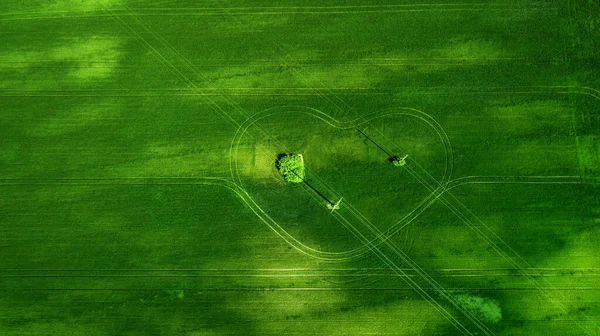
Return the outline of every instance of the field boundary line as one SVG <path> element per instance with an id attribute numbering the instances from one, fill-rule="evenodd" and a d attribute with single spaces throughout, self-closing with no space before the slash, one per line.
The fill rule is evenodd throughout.
<path id="1" fill-rule="evenodd" d="M 325 11 L 314 10 L 310 11 L 305 10 L 287 11 L 264 11 L 260 12 L 240 11 L 235 12 L 230 10 L 237 8 L 220 9 L 223 11 L 214 11 L 210 12 L 206 11 L 191 12 L 184 9 L 180 12 L 166 13 L 160 8 L 155 11 L 140 14 L 126 13 L 118 14 L 121 16 L 132 16 L 136 15 L 165 17 L 172 16 L 253 16 L 296 15 L 300 14 L 311 15 L 378 14 L 423 13 L 434 12 L 521 12 L 524 8 L 514 8 L 510 7 L 500 8 L 490 8 L 488 4 L 487 7 L 473 8 L 472 4 L 464 8 L 426 8 L 404 9 L 379 9 L 367 10 L 365 9 Z M 0 21 L 14 21 L 37 20 L 62 19 L 82 19 L 87 18 L 110 17 L 108 13 L 104 14 L 99 10 L 89 10 L 85 11 L 62 11 L 40 12 L 19 12 L 5 13 L 0 16 Z M 545 12 L 552 11 L 552 8 L 530 7 L 529 11 Z M 148 10 L 146 9 L 137 9 L 140 10 Z"/>

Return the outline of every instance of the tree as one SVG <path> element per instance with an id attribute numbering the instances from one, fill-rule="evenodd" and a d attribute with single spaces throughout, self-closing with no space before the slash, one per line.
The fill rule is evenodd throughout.
<path id="1" fill-rule="evenodd" d="M 303 182 L 305 175 L 305 171 L 303 157 L 299 154 L 290 154 L 280 154 L 277 159 L 276 163 L 276 167 L 282 175 L 286 181 L 293 183 L 298 183 Z"/>

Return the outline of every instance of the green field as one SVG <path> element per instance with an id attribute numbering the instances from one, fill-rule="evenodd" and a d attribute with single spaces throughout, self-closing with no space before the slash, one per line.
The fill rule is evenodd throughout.
<path id="1" fill-rule="evenodd" d="M 600 12 L 598 0 L 403 1 L 379 0 L 270 1 L 4 0 L 0 10 L 0 335 L 207 335 L 600 335 Z M 304 183 L 286 183 L 274 164 L 281 153 L 302 153 L 306 171 Z M 405 157 L 405 165 L 393 166 L 389 157 Z M 328 209 L 340 199 L 339 209 Z"/>

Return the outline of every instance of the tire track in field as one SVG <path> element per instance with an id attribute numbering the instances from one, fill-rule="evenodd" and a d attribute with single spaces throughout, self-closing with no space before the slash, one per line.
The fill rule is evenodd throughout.
<path id="1" fill-rule="evenodd" d="M 8 269 L 0 269 L 3 272 L 0 277 L 54 277 L 65 276 L 59 273 L 71 273 L 75 276 L 82 277 L 88 276 L 93 277 L 136 277 L 140 276 L 173 277 L 179 276 L 188 277 L 237 277 L 337 277 L 360 277 L 364 276 L 373 277 L 394 277 L 398 276 L 393 270 L 383 267 L 374 268 L 370 267 L 340 268 L 324 267 L 320 268 L 200 268 L 196 269 L 190 268 L 140 269 Z M 490 268 L 429 269 L 425 271 L 432 271 L 441 272 L 435 277 L 521 277 L 516 268 L 495 268 Z M 537 277 L 600 277 L 600 268 L 543 268 L 529 268 L 530 274 Z M 417 276 L 413 268 L 401 268 L 400 270 L 413 277 Z"/>
<path id="2" fill-rule="evenodd" d="M 170 62 L 155 48 L 151 45 L 137 32 L 126 22 L 119 16 L 111 12 L 111 10 L 102 4 L 103 9 L 116 20 L 133 35 L 137 37 L 138 41 L 143 42 L 147 48 L 155 52 L 159 56 L 159 60 L 177 74 L 181 78 L 198 90 L 198 86 L 174 66 L 172 62 Z M 458 323 L 458 328 L 464 328 L 460 323 L 437 302 L 435 300 L 429 301 L 433 306 L 445 312 L 444 316 L 450 316 L 450 321 L 456 321 L 452 323 L 454 324 Z M 220 110 L 219 106 L 210 99 L 208 103 L 212 103 L 217 110 L 221 112 L 228 120 L 231 124 L 235 125 L 237 123 L 224 111 Z M 253 210 L 257 216 L 261 217 L 259 213 L 253 209 Z M 250 206 L 254 205 L 258 207 L 257 204 L 246 203 Z M 244 198 L 244 202 L 248 199 Z M 151 32 L 155 36 L 157 35 Z"/>
<path id="3" fill-rule="evenodd" d="M 428 286 L 425 288 L 413 280 L 383 252 L 379 246 L 372 244 L 370 239 L 368 238 L 338 211 L 334 215 L 358 238 L 365 244 L 370 244 L 370 251 L 377 256 L 380 260 L 394 271 L 398 275 L 425 300 L 429 302 L 456 328 L 464 334 L 473 335 L 473 333 L 459 321 L 438 302 L 429 291 L 431 290 L 449 303 L 472 323 L 482 332 L 486 335 L 491 335 L 495 334 L 471 312 L 467 310 L 445 289 L 428 274 L 424 271 L 407 255 L 399 248 L 389 240 L 384 241 L 382 245 L 388 248 L 395 256 L 399 257 L 404 265 L 409 267 L 417 274 L 419 279 L 424 280 Z M 376 236 L 382 234 L 379 230 L 347 202 L 344 205 L 359 222 Z"/>
<path id="4" fill-rule="evenodd" d="M 283 112 L 281 107 L 269 109 L 257 114 L 252 118 L 247 120 L 246 123 L 239 128 L 231 144 L 230 150 L 232 179 L 243 188 L 243 182 L 239 173 L 240 170 L 237 161 L 238 151 L 241 141 L 249 128 L 258 121 L 269 116 L 286 112 L 305 113 L 314 117 L 320 120 L 329 126 L 340 129 L 353 129 L 357 126 L 378 118 L 396 114 L 413 116 L 429 124 L 438 134 L 446 150 L 446 163 L 444 180 L 446 180 L 451 176 L 452 166 L 452 154 L 448 139 L 446 134 L 439 124 L 433 123 L 431 117 L 421 111 L 409 108 L 397 109 L 392 111 L 386 110 L 366 116 L 361 117 L 349 122 L 341 122 L 322 112 L 315 109 L 304 107 L 287 107 Z M 328 259 L 340 261 L 358 258 L 370 251 L 364 246 L 354 250 L 343 252 L 325 252 Z M 306 167 L 307 172 L 312 172 L 311 176 L 320 182 L 326 184 L 310 168 Z M 284 234 L 289 235 L 289 233 L 273 220 L 273 226 Z M 384 237 L 375 237 L 374 241 L 379 240 Z M 333 192 L 333 195 L 340 196 L 338 193 Z M 327 186 L 328 190 L 332 190 L 331 186 Z M 412 219 L 417 218 L 414 215 Z"/>
<path id="5" fill-rule="evenodd" d="M 531 265 L 513 249 L 461 202 L 449 192 L 450 200 L 443 198 L 439 195 L 438 200 L 444 205 L 480 237 L 497 253 L 514 268 L 518 270 L 521 275 L 525 277 L 530 284 L 534 286 L 550 301 L 573 321 L 584 333 L 589 334 L 587 330 L 576 320 L 569 315 L 568 310 L 561 302 L 554 299 L 549 293 L 546 288 L 541 286 L 532 276 L 525 271 L 525 268 L 531 268 Z M 438 181 L 413 159 L 410 160 L 433 181 L 433 186 L 418 172 L 413 170 L 408 164 L 403 167 L 409 172 L 428 189 L 433 190 L 434 186 L 439 185 L 444 185 L 442 182 Z M 507 253 L 501 247 L 507 248 L 517 258 L 526 266 L 522 266 L 518 263 Z M 596 322 L 583 312 L 582 315 L 597 328 Z M 460 209 L 467 212 L 470 216 L 474 218 L 476 223 L 472 222 Z M 582 184 L 581 179 L 574 181 L 566 181 L 570 183 Z M 512 179 L 512 182 L 520 182 L 518 177 Z M 542 280 L 545 284 L 552 288 L 548 281 Z M 526 183 L 535 182 L 540 183 L 537 181 L 520 181 Z M 490 238 L 485 232 L 494 237 Z M 497 243 L 492 239 L 497 239 Z M 480 228 L 484 228 L 486 232 Z M 455 201 L 455 204 L 450 203 Z"/>
<path id="6" fill-rule="evenodd" d="M 154 16 L 239 16 L 295 15 L 301 14 L 310 15 L 336 15 L 359 14 L 402 14 L 436 12 L 476 12 L 480 11 L 499 12 L 517 12 L 528 11 L 547 12 L 556 9 L 542 4 L 517 7 L 507 4 L 482 3 L 464 4 L 443 4 L 413 4 L 346 6 L 299 6 L 241 7 L 209 7 L 175 8 L 171 7 L 155 8 L 133 8 L 141 14 L 134 14 L 127 10 L 115 10 L 121 16 L 131 16 L 135 15 Z M 110 17 L 111 15 L 103 12 L 103 10 L 72 10 L 70 11 L 17 11 L 0 14 L 0 21 L 85 18 Z"/>
<path id="7" fill-rule="evenodd" d="M 173 96 L 278 96 L 311 96 L 320 95 L 320 93 L 303 93 L 307 91 L 314 91 L 314 89 L 305 87 L 271 88 L 253 88 L 249 87 L 229 88 L 217 88 L 203 87 L 200 94 L 194 89 L 89 89 L 64 90 L 36 89 L 16 89 L 6 88 L 0 89 L 0 97 L 95 97 L 114 96 L 118 97 Z M 336 95 L 340 92 L 346 92 L 350 91 L 354 94 L 386 95 L 391 93 L 413 95 L 453 95 L 503 95 L 546 94 L 579 94 L 589 96 L 600 101 L 600 93 L 596 89 L 584 87 L 545 87 L 555 91 L 511 91 L 507 90 L 487 91 L 482 90 L 474 91 L 460 91 L 452 90 L 442 91 L 438 89 L 455 89 L 451 87 L 415 87 L 420 91 L 410 92 L 398 92 L 408 87 L 366 88 L 359 87 L 329 88 L 330 95 Z M 507 87 L 499 87 L 495 89 L 507 89 Z M 535 88 L 531 86 L 521 88 Z M 425 92 L 427 90 L 432 92 Z"/>

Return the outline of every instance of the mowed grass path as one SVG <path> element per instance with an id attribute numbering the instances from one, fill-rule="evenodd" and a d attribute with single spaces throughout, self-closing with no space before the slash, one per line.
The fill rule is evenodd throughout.
<path id="1" fill-rule="evenodd" d="M 0 335 L 444 335 L 461 334 L 435 307 L 446 310 L 472 333 L 481 331 L 390 250 L 382 250 L 402 272 L 400 276 L 372 254 L 336 262 L 319 260 L 297 251 L 268 228 L 225 183 L 203 184 L 203 178 L 233 179 L 230 164 L 231 143 L 240 125 L 253 115 L 281 105 L 314 108 L 344 123 L 382 110 L 406 107 L 422 111 L 438 122 L 449 136 L 453 154 L 452 187 L 388 240 L 454 297 L 491 301 L 487 313 L 473 309 L 471 313 L 496 335 L 594 335 L 600 323 L 600 295 L 598 291 L 598 197 L 600 84 L 598 80 L 600 7 L 594 1 L 512 1 L 443 3 L 431 1 L 409 2 L 325 1 L 313 6 L 299 1 L 276 4 L 267 1 L 195 2 L 99 1 L 6 1 L 0 5 L 0 214 Z M 299 241 L 329 252 L 362 247 L 361 243 L 303 191 L 304 203 L 285 197 L 287 186 L 272 179 L 273 172 L 264 156 L 285 146 L 323 157 L 312 169 L 313 180 L 356 207 L 378 230 L 386 230 L 424 196 L 420 194 L 439 187 L 441 158 L 432 154 L 437 144 L 410 122 L 373 123 L 365 131 L 391 150 L 415 152 L 395 185 L 377 179 L 375 170 L 386 166 L 387 157 L 357 133 L 332 132 L 305 117 L 283 116 L 256 123 L 240 144 L 242 151 L 261 147 L 240 166 L 246 186 L 263 208 Z M 405 282 L 412 278 L 434 298 L 433 305 Z M 326 160 L 322 147 L 341 151 Z M 500 308 L 501 319 L 490 318 L 491 306 Z M 339 171 L 355 176 L 345 182 Z M 294 128 L 287 140 L 284 127 Z"/>

